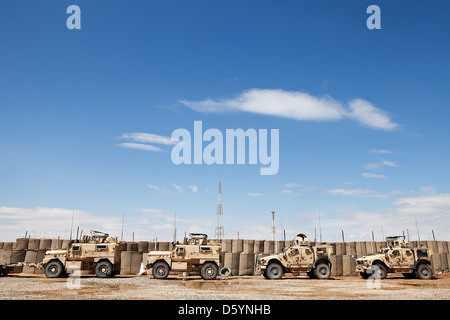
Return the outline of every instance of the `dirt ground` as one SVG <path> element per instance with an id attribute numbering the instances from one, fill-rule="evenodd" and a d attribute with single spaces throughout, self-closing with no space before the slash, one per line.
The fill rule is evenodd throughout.
<path id="1" fill-rule="evenodd" d="M 438 275 L 430 280 L 406 279 L 401 276 L 391 275 L 378 283 L 365 280 L 359 277 L 334 277 L 328 280 L 316 280 L 307 278 L 291 277 L 278 280 L 266 280 L 262 277 L 255 276 L 249 277 L 234 277 L 206 282 L 197 276 L 185 277 L 172 276 L 165 280 L 157 280 L 149 276 L 118 276 L 108 279 L 100 279 L 89 276 L 83 276 L 75 283 L 72 278 L 48 279 L 41 275 L 10 274 L 6 277 L 0 278 L 0 300 L 39 300 L 43 299 L 52 300 L 121 300 L 139 300 L 143 299 L 158 300 L 262 300 L 292 299 L 335 300 L 393 300 L 397 299 L 408 300 L 450 300 L 450 274 Z"/>

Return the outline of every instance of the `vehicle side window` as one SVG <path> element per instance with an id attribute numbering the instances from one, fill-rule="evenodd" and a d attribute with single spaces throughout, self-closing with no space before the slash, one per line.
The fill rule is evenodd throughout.
<path id="1" fill-rule="evenodd" d="M 399 251 L 398 250 L 394 250 L 392 253 L 392 255 L 398 255 L 399 253 Z"/>
<path id="2" fill-rule="evenodd" d="M 97 250 L 102 250 L 106 249 L 106 245 L 97 245 Z"/>
<path id="3" fill-rule="evenodd" d="M 211 250 L 210 247 L 200 247 L 200 251 L 203 252 L 210 251 Z"/>
<path id="4" fill-rule="evenodd" d="M 72 251 L 79 251 L 80 249 L 80 247 L 78 246 L 73 246 L 72 249 Z"/>
<path id="5" fill-rule="evenodd" d="M 176 252 L 179 253 L 183 253 L 184 252 L 184 248 L 180 247 L 181 248 L 177 248 Z"/>

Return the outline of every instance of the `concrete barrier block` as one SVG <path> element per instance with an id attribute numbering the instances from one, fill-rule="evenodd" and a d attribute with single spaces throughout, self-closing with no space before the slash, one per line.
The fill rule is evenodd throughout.
<path id="1" fill-rule="evenodd" d="M 131 260 L 132 252 L 130 251 L 122 251 L 121 254 L 121 259 L 120 274 L 132 274 L 130 273 L 131 267 Z"/>
<path id="2" fill-rule="evenodd" d="M 223 239 L 221 245 L 221 252 L 224 253 L 231 253 L 232 251 L 232 243 L 233 245 L 232 239 Z"/>
<path id="3" fill-rule="evenodd" d="M 344 255 L 343 257 L 342 255 L 343 261 L 343 275 L 346 276 L 353 276 L 357 275 L 356 270 L 355 272 L 356 264 L 356 260 L 350 255 Z"/>
<path id="4" fill-rule="evenodd" d="M 138 242 L 138 251 L 144 253 L 144 252 L 148 252 L 148 242 L 146 241 L 142 241 Z"/>
<path id="5" fill-rule="evenodd" d="M 13 249 L 11 254 L 10 263 L 13 263 L 24 262 L 25 258 L 26 250 L 22 249 Z"/>
<path id="6" fill-rule="evenodd" d="M 40 239 L 39 244 L 39 249 L 42 250 L 50 250 L 51 248 L 52 240 L 50 239 Z"/>
<path id="7" fill-rule="evenodd" d="M 19 238 L 16 240 L 16 244 L 15 249 L 20 250 L 24 250 L 28 249 L 28 238 Z"/>
<path id="8" fill-rule="evenodd" d="M 440 257 L 441 269 L 443 273 L 448 273 L 449 271 L 449 266 L 447 256 L 449 254 L 445 253 L 443 253 L 439 254 Z"/>
<path id="9" fill-rule="evenodd" d="M 439 241 L 437 242 L 438 252 L 440 254 L 445 253 L 449 253 L 448 251 L 448 247 L 446 241 Z"/>
<path id="10" fill-rule="evenodd" d="M 345 243 L 346 247 L 346 254 L 348 255 L 352 255 L 356 256 L 356 243 L 354 242 L 347 242 Z"/>
<path id="11" fill-rule="evenodd" d="M 0 263 L 6 264 L 11 262 L 11 257 L 13 249 L 1 249 L 2 251 L 0 257 Z"/>
<path id="12" fill-rule="evenodd" d="M 441 259 L 440 255 L 435 253 L 435 254 L 432 255 L 432 266 L 434 273 L 437 273 L 442 271 L 441 260 Z"/>
<path id="13" fill-rule="evenodd" d="M 251 253 L 241 253 L 239 256 L 239 276 L 253 275 L 254 273 L 254 267 L 255 255 Z"/>
<path id="14" fill-rule="evenodd" d="M 272 240 L 264 240 L 264 253 L 266 254 L 270 254 L 275 253 L 274 248 L 274 241 Z"/>
<path id="15" fill-rule="evenodd" d="M 12 251 L 13 247 L 13 242 L 4 242 L 3 245 L 3 249 L 11 249 Z"/>
<path id="16" fill-rule="evenodd" d="M 138 251 L 133 251 L 135 252 L 131 252 L 131 257 L 130 274 L 136 275 L 139 273 L 143 257 L 143 253 Z"/>
<path id="17" fill-rule="evenodd" d="M 248 253 L 253 254 L 254 252 L 254 240 L 244 240 L 243 243 L 243 251 L 244 253 Z"/>
<path id="18" fill-rule="evenodd" d="M 330 262 L 332 263 L 331 274 L 333 276 L 342 276 L 343 274 L 343 260 L 342 256 L 337 256 L 335 255 L 330 257 Z"/>
<path id="19" fill-rule="evenodd" d="M 233 239 L 232 242 L 232 253 L 239 253 L 243 252 L 243 239 Z"/>
<path id="20" fill-rule="evenodd" d="M 28 250 L 38 250 L 39 248 L 40 243 L 40 239 L 30 238 L 28 242 Z"/>
<path id="21" fill-rule="evenodd" d="M 134 251 L 138 251 L 138 244 L 135 242 L 127 242 L 127 251 L 131 251 L 130 252 Z"/>
<path id="22" fill-rule="evenodd" d="M 335 254 L 338 255 L 346 255 L 346 243 L 345 243 L 339 242 L 341 243 L 336 243 L 336 249 Z"/>
<path id="23" fill-rule="evenodd" d="M 255 240 L 254 243 L 254 253 L 260 253 L 264 252 L 264 240 Z"/>
<path id="24" fill-rule="evenodd" d="M 239 264 L 240 254 L 238 253 L 225 253 L 224 256 L 224 267 L 228 267 L 231 271 L 232 275 L 236 276 L 239 275 Z"/>

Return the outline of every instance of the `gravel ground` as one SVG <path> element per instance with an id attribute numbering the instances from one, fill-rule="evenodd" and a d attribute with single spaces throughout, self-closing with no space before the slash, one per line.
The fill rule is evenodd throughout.
<path id="1" fill-rule="evenodd" d="M 365 300 L 394 299 L 419 300 L 450 300 L 450 274 L 438 275 L 430 280 L 406 279 L 401 276 L 391 275 L 386 279 L 380 282 L 380 287 L 359 277 L 337 277 L 327 280 L 315 280 L 307 278 L 286 278 L 279 280 L 266 280 L 261 277 L 231 277 L 223 280 L 205 281 L 198 277 L 183 277 L 172 276 L 165 280 L 157 280 L 149 276 L 118 276 L 108 279 L 100 279 L 89 276 L 84 276 L 79 279 L 79 287 L 68 278 L 56 279 L 48 279 L 41 275 L 10 274 L 6 277 L 0 278 L 0 300 L 36 300 L 40 299 L 57 300 L 108 300 L 113 299 L 138 300 L 142 299 L 161 300 L 253 300 L 298 299 Z"/>

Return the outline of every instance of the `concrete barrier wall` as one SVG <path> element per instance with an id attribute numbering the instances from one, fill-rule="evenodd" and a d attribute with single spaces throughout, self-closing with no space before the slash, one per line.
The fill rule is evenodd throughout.
<path id="1" fill-rule="evenodd" d="M 254 275 L 255 259 L 257 254 L 267 255 L 279 252 L 290 244 L 290 241 L 227 239 L 223 239 L 221 243 L 222 257 L 221 267 L 225 266 L 231 269 L 233 275 Z M 60 239 L 44 239 L 20 238 L 15 242 L 0 242 L 0 263 L 28 262 L 35 263 L 42 262 L 46 250 L 55 249 L 66 249 L 71 241 Z M 332 276 L 351 276 L 356 275 L 354 270 L 356 264 L 355 259 L 376 252 L 379 247 L 384 247 L 386 242 L 345 242 L 327 243 L 333 247 L 333 253 L 331 257 L 332 266 Z M 145 261 L 147 252 L 156 250 L 165 251 L 170 250 L 171 242 L 139 241 L 141 242 L 128 242 L 120 244 L 120 248 L 122 259 L 120 269 L 120 274 L 137 274 L 140 269 L 141 263 Z M 435 273 L 450 273 L 450 242 L 446 241 L 411 241 L 413 247 L 427 247 L 433 249 L 432 267 Z M 35 274 L 44 272 L 31 267 L 24 267 L 22 272 Z M 321 245 L 311 241 L 311 245 Z"/>

